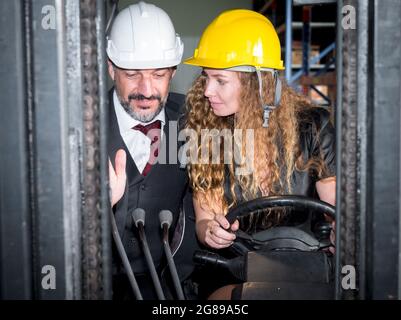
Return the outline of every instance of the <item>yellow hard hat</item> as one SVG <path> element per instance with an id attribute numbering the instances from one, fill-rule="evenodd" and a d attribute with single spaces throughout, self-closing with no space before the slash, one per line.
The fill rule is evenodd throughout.
<path id="1" fill-rule="evenodd" d="M 195 49 L 193 57 L 185 60 L 185 64 L 218 69 L 226 69 L 241 66 L 252 66 L 258 69 L 263 68 L 267 68 L 281 70 L 285 69 L 281 57 L 281 50 L 279 38 L 272 23 L 264 16 L 252 10 L 237 9 L 223 12 L 216 18 L 212 22 L 205 30 L 202 35 L 197 48 Z"/>

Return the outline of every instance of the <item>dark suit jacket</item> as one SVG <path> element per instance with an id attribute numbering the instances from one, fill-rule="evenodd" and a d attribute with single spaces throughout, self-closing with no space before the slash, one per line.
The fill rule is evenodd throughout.
<path id="1" fill-rule="evenodd" d="M 193 252 L 197 247 L 194 212 L 192 202 L 192 196 L 188 187 L 188 176 L 185 168 L 180 168 L 180 164 L 175 159 L 180 146 L 174 147 L 177 142 L 177 134 L 172 131 L 174 127 L 168 128 L 172 121 L 177 121 L 181 115 L 184 103 L 184 96 L 179 94 L 171 93 L 165 106 L 166 122 L 164 126 L 164 135 L 159 157 L 166 155 L 166 164 L 156 163 L 146 177 L 140 174 L 120 134 L 113 102 L 113 89 L 109 96 L 109 131 L 108 154 L 114 165 L 115 152 L 119 149 L 125 149 L 127 156 L 127 182 L 126 191 L 122 199 L 113 208 L 115 215 L 117 227 L 134 272 L 140 274 L 147 273 L 148 269 L 139 240 L 138 234 L 131 217 L 131 212 L 138 207 L 142 208 L 146 211 L 145 230 L 151 253 L 157 269 L 161 271 L 163 267 L 163 258 L 162 232 L 159 220 L 159 211 L 165 209 L 170 210 L 173 214 L 173 222 L 170 231 L 171 245 L 180 278 L 185 279 L 192 272 L 193 266 L 192 260 Z M 119 256 L 114 251 L 113 266 L 114 274 L 124 273 Z"/>

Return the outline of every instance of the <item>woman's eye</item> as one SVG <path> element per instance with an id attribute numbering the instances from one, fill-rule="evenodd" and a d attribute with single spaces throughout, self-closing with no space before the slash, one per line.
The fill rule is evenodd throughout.
<path id="1" fill-rule="evenodd" d="M 226 81 L 224 81 L 220 79 L 217 80 L 218 84 L 222 85 L 226 84 Z"/>

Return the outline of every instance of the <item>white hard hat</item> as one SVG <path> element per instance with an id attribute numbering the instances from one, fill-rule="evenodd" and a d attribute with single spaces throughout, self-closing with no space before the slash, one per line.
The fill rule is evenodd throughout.
<path id="1" fill-rule="evenodd" d="M 107 38 L 107 54 L 110 60 L 118 67 L 125 69 L 150 69 L 163 68 L 175 66 L 181 62 L 184 46 L 178 34 L 176 34 L 173 24 L 166 12 L 152 4 L 148 4 L 144 2 L 140 2 L 137 4 L 131 5 L 121 11 L 116 17 L 114 21 L 109 35 Z"/>

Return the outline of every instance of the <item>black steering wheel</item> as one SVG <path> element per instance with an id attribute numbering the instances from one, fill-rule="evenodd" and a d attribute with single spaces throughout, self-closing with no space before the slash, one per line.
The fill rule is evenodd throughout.
<path id="1" fill-rule="evenodd" d="M 274 227 L 250 235 L 240 230 L 236 232 L 237 237 L 230 249 L 233 252 L 238 255 L 245 255 L 247 252 L 255 250 L 285 250 L 316 251 L 331 246 L 329 239 L 319 241 L 309 228 L 308 232 L 295 227 L 281 226 L 279 227 Z M 290 195 L 285 196 L 272 196 L 259 198 L 245 202 L 231 209 L 226 216 L 230 224 L 234 222 L 239 217 L 245 216 L 255 211 L 265 209 L 271 208 L 290 207 L 302 211 L 313 211 L 319 214 L 325 214 L 335 220 L 335 207 L 322 201 L 302 196 Z M 330 233 L 331 228 L 330 224 L 326 224 L 327 232 Z"/>

